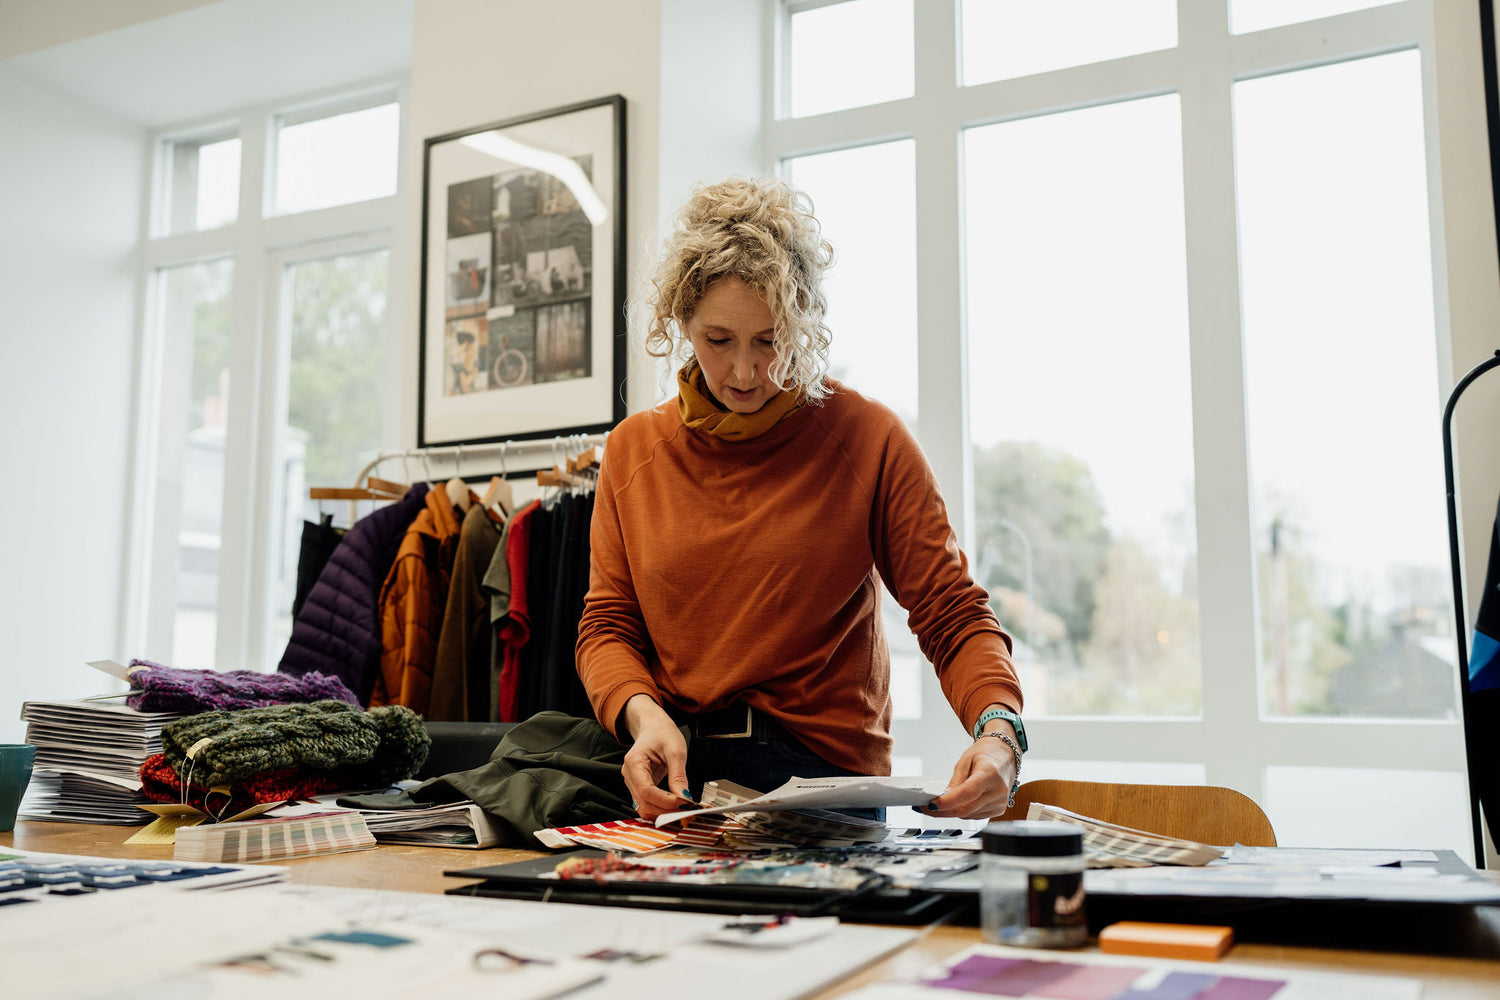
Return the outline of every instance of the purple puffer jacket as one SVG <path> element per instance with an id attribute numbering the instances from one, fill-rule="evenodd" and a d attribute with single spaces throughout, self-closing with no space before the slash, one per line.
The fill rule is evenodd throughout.
<path id="1" fill-rule="evenodd" d="M 367 705 L 379 666 L 381 631 L 378 606 L 380 590 L 407 528 L 425 505 L 427 483 L 414 484 L 401 501 L 371 513 L 350 527 L 319 576 L 293 626 L 291 636 L 277 671 L 300 676 L 314 671 L 340 679 L 358 696 L 361 705 Z"/>

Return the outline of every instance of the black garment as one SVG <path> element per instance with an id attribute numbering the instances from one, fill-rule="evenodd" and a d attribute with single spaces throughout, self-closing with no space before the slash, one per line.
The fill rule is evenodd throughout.
<path id="1" fill-rule="evenodd" d="M 507 730 L 488 762 L 480 767 L 433 778 L 403 793 L 344 796 L 337 800 L 338 804 L 356 808 L 377 809 L 410 808 L 470 799 L 499 822 L 503 846 L 544 847 L 534 836 L 537 830 L 636 817 L 629 792 L 620 771 L 626 750 L 592 718 L 573 718 L 557 712 L 543 712 Z"/>
<path id="2" fill-rule="evenodd" d="M 519 651 L 519 672 L 516 704 L 517 718 L 524 721 L 537 713 L 554 707 L 547 704 L 543 679 L 545 656 L 543 648 L 550 626 L 551 614 L 552 568 L 550 539 L 555 512 L 544 503 L 531 516 L 527 524 L 530 532 L 527 572 L 527 613 L 530 623 L 529 638 Z"/>
<path id="3" fill-rule="evenodd" d="M 588 586 L 589 558 L 589 534 L 593 505 L 593 494 L 566 496 L 561 518 L 555 524 L 553 535 L 553 584 L 550 601 L 551 612 L 546 643 L 543 648 L 543 690 L 546 706 L 574 715 L 591 716 L 592 707 L 577 671 L 576 656 L 578 630 Z"/>
<path id="4" fill-rule="evenodd" d="M 584 717 L 592 716 L 592 707 L 577 671 L 576 652 L 578 630 L 589 580 L 589 538 L 594 496 L 565 494 L 536 510 L 527 523 L 530 533 L 527 579 L 527 606 L 531 636 L 520 652 L 520 674 L 517 696 L 518 718 L 525 719 L 537 712 L 551 710 Z"/>
<path id="5" fill-rule="evenodd" d="M 343 537 L 343 532 L 332 525 L 332 514 L 323 513 L 318 522 L 304 521 L 301 535 L 295 592 L 292 608 L 293 621 L 300 616 L 304 604 L 319 576 Z"/>
<path id="6" fill-rule="evenodd" d="M 1470 768 L 1471 787 L 1479 800 L 1492 838 L 1500 842 L 1500 510 L 1493 529 L 1485 583 L 1474 625 L 1467 666 L 1469 689 L 1464 721 Z"/>

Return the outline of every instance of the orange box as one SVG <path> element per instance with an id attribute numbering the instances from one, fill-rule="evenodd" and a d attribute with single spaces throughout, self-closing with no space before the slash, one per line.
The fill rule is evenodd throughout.
<path id="1" fill-rule="evenodd" d="M 1098 947 L 1102 952 L 1153 957 L 1213 961 L 1223 956 L 1233 943 L 1232 927 L 1222 926 L 1123 921 L 1106 926 L 1098 935 Z"/>

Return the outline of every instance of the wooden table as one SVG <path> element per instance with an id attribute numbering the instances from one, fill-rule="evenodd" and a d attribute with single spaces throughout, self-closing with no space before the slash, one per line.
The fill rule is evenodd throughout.
<path id="1" fill-rule="evenodd" d="M 1480 959 L 1239 943 L 1227 954 L 1226 961 L 1270 968 L 1396 975 L 1424 982 L 1423 1000 L 1495 1000 L 1500 997 L 1500 961 Z M 307 884 L 436 893 L 462 883 L 441 873 L 447 869 L 503 863 L 537 857 L 539 852 L 501 848 L 478 851 L 387 845 L 374 850 L 278 862 L 289 868 L 292 880 Z M 41 852 L 140 859 L 171 859 L 170 846 L 134 847 L 122 842 L 140 828 L 39 822 L 19 822 L 14 833 L 0 833 L 0 845 Z M 954 954 L 979 940 L 977 928 L 942 926 L 926 930 L 911 946 L 820 994 L 819 1000 L 839 996 L 871 982 L 913 978 L 934 963 Z M 1483 921 L 1500 943 L 1500 907 L 1484 908 Z"/>

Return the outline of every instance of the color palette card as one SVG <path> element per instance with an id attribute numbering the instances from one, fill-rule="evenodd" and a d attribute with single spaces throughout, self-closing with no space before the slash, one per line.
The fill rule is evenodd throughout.
<path id="1" fill-rule="evenodd" d="M 1422 983 L 1411 979 L 1296 970 L 1283 968 L 1124 957 L 1085 952 L 1047 952 L 978 944 L 913 982 L 876 984 L 849 995 L 849 1000 L 955 1000 L 976 996 L 1033 1000 L 1420 1000 Z"/>

